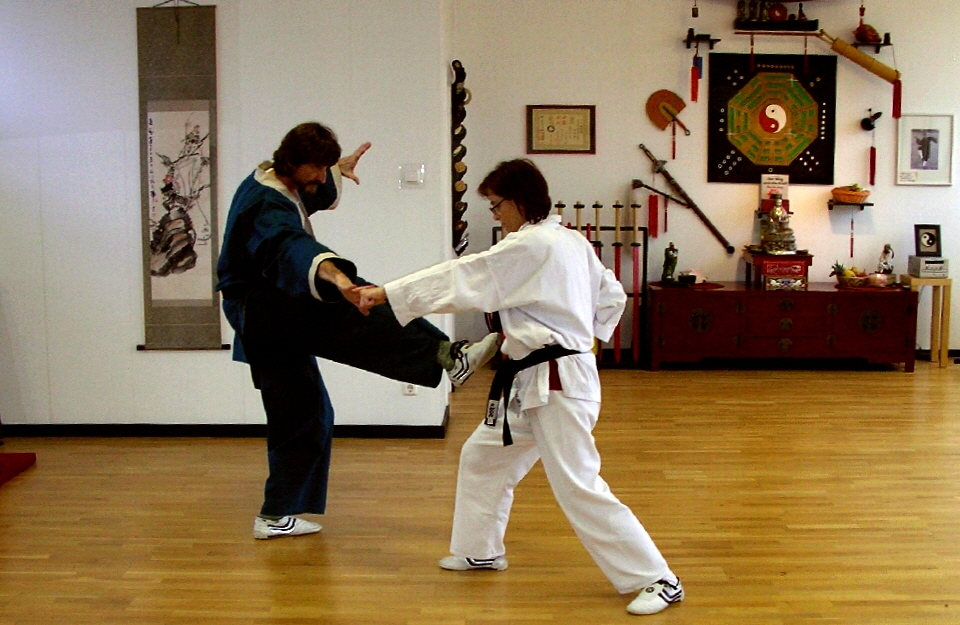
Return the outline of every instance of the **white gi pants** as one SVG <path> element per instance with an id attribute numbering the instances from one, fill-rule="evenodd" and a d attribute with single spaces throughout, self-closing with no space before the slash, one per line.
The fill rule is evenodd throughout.
<path id="1" fill-rule="evenodd" d="M 599 475 L 601 461 L 591 432 L 597 421 L 599 403 L 569 398 L 560 392 L 550 391 L 547 405 L 518 412 L 509 410 L 513 445 L 503 447 L 501 421 L 493 428 L 482 423 L 465 442 L 461 450 L 450 553 L 459 556 L 483 559 L 505 555 L 504 537 L 516 486 L 540 458 L 556 499 L 583 545 L 616 589 L 621 594 L 636 592 L 669 574 L 669 567 L 649 535 L 632 512 L 613 495 L 605 481 Z"/>

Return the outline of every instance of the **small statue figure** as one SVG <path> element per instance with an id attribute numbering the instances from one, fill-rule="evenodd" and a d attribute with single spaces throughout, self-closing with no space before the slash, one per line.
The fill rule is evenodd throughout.
<path id="1" fill-rule="evenodd" d="M 663 268 L 661 276 L 661 282 L 673 282 L 678 260 L 678 251 L 673 242 L 669 242 L 669 247 L 664 250 L 664 259 Z"/>
<path id="2" fill-rule="evenodd" d="M 895 255 L 891 244 L 887 243 L 884 247 L 878 263 L 877 273 L 884 274 L 894 274 L 894 269 L 891 260 Z"/>
<path id="3" fill-rule="evenodd" d="M 803 6 L 802 2 L 799 4 L 797 16 L 797 20 L 802 21 L 807 21 L 807 17 L 803 10 Z"/>
<path id="4" fill-rule="evenodd" d="M 773 194 L 774 205 L 766 216 L 765 222 L 762 223 L 761 245 L 765 253 L 772 254 L 790 254 L 796 252 L 796 244 L 793 230 L 789 226 L 789 213 L 783 205 L 780 194 Z"/>

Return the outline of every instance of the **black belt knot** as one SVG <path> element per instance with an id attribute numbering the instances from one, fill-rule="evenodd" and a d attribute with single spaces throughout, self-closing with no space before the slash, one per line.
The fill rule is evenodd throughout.
<path id="1" fill-rule="evenodd" d="M 503 440 L 504 446 L 510 446 L 513 442 L 506 413 L 506 405 L 509 400 L 509 395 L 515 376 L 522 370 L 546 362 L 570 355 L 582 353 L 559 345 L 550 345 L 534 351 L 524 358 L 519 360 L 504 360 L 499 364 L 490 388 L 486 413 L 484 420 L 486 425 L 494 427 L 497 421 L 500 402 L 503 398 L 505 409 L 503 428 Z"/>

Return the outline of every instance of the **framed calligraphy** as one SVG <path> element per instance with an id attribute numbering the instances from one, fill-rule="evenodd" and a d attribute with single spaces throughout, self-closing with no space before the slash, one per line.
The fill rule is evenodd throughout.
<path id="1" fill-rule="evenodd" d="M 586 154 L 596 154 L 595 105 L 528 105 L 526 109 L 527 115 L 527 154 L 563 153 Z"/>

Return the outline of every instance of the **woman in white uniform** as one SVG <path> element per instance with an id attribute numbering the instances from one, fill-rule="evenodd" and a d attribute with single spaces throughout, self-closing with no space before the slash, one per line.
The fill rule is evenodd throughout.
<path id="1" fill-rule="evenodd" d="M 380 286 L 363 288 L 363 306 L 368 308 L 389 300 L 401 325 L 431 313 L 450 313 L 474 309 L 499 313 L 504 335 L 502 351 L 510 359 L 498 371 L 494 386 L 505 383 L 504 402 L 493 389 L 486 418 L 462 446 L 451 542 L 451 556 L 441 559 L 440 567 L 450 570 L 506 570 L 504 538 L 515 487 L 540 459 L 556 499 L 586 549 L 620 594 L 639 593 L 626 609 L 633 614 L 654 614 L 683 599 L 683 587 L 635 515 L 613 495 L 599 473 L 601 461 L 591 432 L 599 415 L 601 394 L 595 356 L 591 352 L 594 338 L 609 340 L 625 307 L 626 296 L 620 282 L 597 258 L 591 245 L 581 234 L 563 227 L 558 216 L 550 216 L 551 202 L 546 181 L 531 160 L 501 162 L 480 184 L 478 192 L 490 201 L 494 218 L 501 223 L 503 239 L 489 250 L 442 263 Z"/>

